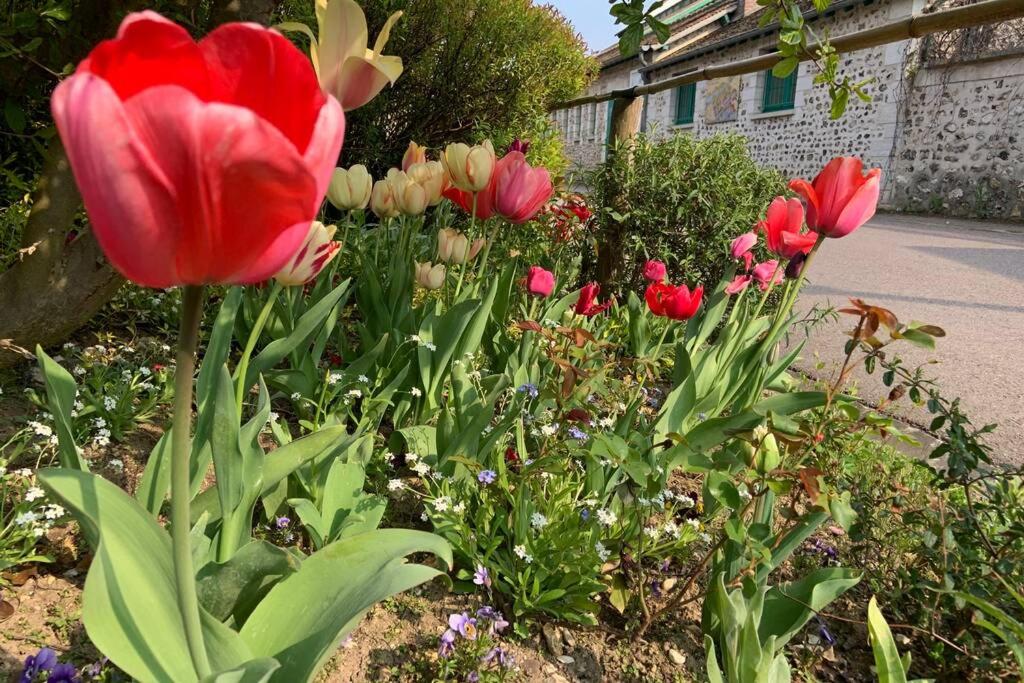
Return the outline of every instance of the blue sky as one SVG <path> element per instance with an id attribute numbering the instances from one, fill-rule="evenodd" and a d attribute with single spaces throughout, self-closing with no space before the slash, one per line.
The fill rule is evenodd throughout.
<path id="1" fill-rule="evenodd" d="M 618 29 L 608 11 L 609 5 L 607 0 L 536 0 L 539 4 L 543 3 L 553 5 L 566 16 L 586 41 L 591 51 L 598 51 L 613 44 L 616 40 L 615 35 Z"/>

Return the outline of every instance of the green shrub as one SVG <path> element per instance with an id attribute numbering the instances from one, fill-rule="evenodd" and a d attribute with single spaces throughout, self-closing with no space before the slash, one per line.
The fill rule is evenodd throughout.
<path id="1" fill-rule="evenodd" d="M 642 266 L 646 259 L 657 258 L 667 263 L 670 280 L 710 286 L 717 284 L 728 262 L 728 243 L 737 235 L 749 230 L 765 211 L 771 199 L 785 191 L 784 177 L 778 172 L 760 167 L 747 154 L 745 137 L 727 133 L 699 140 L 682 133 L 660 141 L 641 133 L 626 147 L 610 155 L 610 161 L 586 177 L 596 209 L 600 238 L 598 250 L 611 250 L 603 258 L 612 260 L 608 272 L 597 274 L 619 291 L 634 290 L 643 287 Z"/>

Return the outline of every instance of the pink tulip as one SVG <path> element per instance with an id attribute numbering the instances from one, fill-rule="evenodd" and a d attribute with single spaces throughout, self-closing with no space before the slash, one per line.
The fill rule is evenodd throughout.
<path id="1" fill-rule="evenodd" d="M 295 46 L 277 32 L 251 24 L 225 24 L 196 44 L 185 29 L 152 11 L 128 14 L 114 39 L 101 42 L 53 94 L 52 110 L 97 239 L 113 266 L 132 281 L 147 286 L 259 283 L 280 271 L 302 246 L 329 184 L 344 134 L 344 115 L 337 101 L 321 92 L 311 65 Z"/>
<path id="2" fill-rule="evenodd" d="M 752 272 L 753 277 L 758 283 L 762 290 L 766 290 L 771 284 L 776 284 L 782 281 L 783 277 L 783 272 L 779 267 L 779 261 L 774 259 L 759 264 L 755 266 Z"/>
<path id="3" fill-rule="evenodd" d="M 532 219 L 550 198 L 552 194 L 552 185 L 549 172 L 543 167 L 531 168 L 522 152 L 512 151 L 497 162 L 494 177 L 495 207 L 500 214 L 513 224 L 522 224 Z"/>
<path id="4" fill-rule="evenodd" d="M 790 188 L 802 196 L 807 202 L 807 223 L 809 228 L 832 238 L 844 237 L 860 227 L 874 215 L 879 198 L 881 174 L 880 169 L 870 169 L 865 177 L 862 172 L 863 165 L 861 159 L 850 157 L 837 157 L 829 162 L 811 184 L 803 179 L 795 179 L 790 182 Z"/>
<path id="5" fill-rule="evenodd" d="M 553 291 L 555 283 L 555 279 L 553 273 L 538 266 L 531 266 L 528 270 L 525 283 L 526 291 L 531 294 L 542 297 L 547 297 L 551 295 Z"/>
<path id="6" fill-rule="evenodd" d="M 785 259 L 791 259 L 798 253 L 807 254 L 817 241 L 818 234 L 814 232 L 801 233 L 804 220 L 804 209 L 799 200 L 794 198 L 787 199 L 779 196 L 772 201 L 767 211 L 766 219 L 758 224 L 759 228 L 764 230 L 766 235 L 766 244 L 769 251 Z"/>
<path id="7" fill-rule="evenodd" d="M 667 276 L 667 269 L 665 264 L 661 261 L 652 259 L 647 261 L 644 265 L 643 270 L 643 275 L 646 280 L 650 282 L 663 282 Z"/>
<path id="8" fill-rule="evenodd" d="M 737 237 L 731 242 L 730 251 L 732 258 L 737 259 L 741 258 L 753 248 L 757 243 L 757 236 L 755 232 L 748 232 Z"/>
<path id="9" fill-rule="evenodd" d="M 733 295 L 743 291 L 748 286 L 752 279 L 752 275 L 737 275 L 730 283 L 725 289 L 726 294 Z"/>

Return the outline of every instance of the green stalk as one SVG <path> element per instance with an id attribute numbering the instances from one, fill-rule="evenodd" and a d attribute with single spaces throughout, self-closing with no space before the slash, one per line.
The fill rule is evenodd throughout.
<path id="1" fill-rule="evenodd" d="M 787 318 L 790 311 L 795 304 L 805 279 L 807 273 L 815 255 L 826 238 L 824 235 L 819 233 L 818 238 L 808 255 L 804 263 L 800 274 L 792 288 L 786 297 L 783 304 L 778 312 L 776 320 L 768 334 L 767 339 L 773 338 L 778 332 L 780 327 Z"/>
<path id="2" fill-rule="evenodd" d="M 248 339 L 238 367 L 238 376 L 236 384 L 236 409 L 238 417 L 241 421 L 244 394 L 246 389 L 246 376 L 251 356 L 257 342 L 264 328 L 270 312 L 282 287 L 275 279 L 267 299 L 256 320 Z"/>
<path id="3" fill-rule="evenodd" d="M 491 234 L 487 240 L 484 249 L 481 261 L 480 271 L 479 272 L 481 281 L 485 277 L 489 254 L 493 242 L 496 237 L 496 233 L 500 223 L 496 221 L 492 229 Z M 470 247 L 472 246 L 470 242 Z"/>
<path id="4" fill-rule="evenodd" d="M 469 231 L 467 237 L 467 249 L 463 257 L 468 256 L 468 253 L 472 246 L 473 235 L 475 230 L 477 202 L 478 198 L 478 193 L 474 192 L 472 196 L 472 200 L 471 221 Z M 461 264 L 460 271 L 455 293 L 455 300 L 457 300 L 460 293 L 463 282 L 465 271 L 468 265 L 465 261 Z"/>
<path id="5" fill-rule="evenodd" d="M 173 556 L 178 605 L 192 662 L 199 679 L 210 675 L 211 669 L 203 640 L 192 556 L 190 532 L 190 486 L 191 426 L 194 372 L 203 294 L 202 286 L 189 285 L 184 288 L 180 330 L 175 375 L 174 412 L 172 432 L 171 495 L 171 531 Z"/>

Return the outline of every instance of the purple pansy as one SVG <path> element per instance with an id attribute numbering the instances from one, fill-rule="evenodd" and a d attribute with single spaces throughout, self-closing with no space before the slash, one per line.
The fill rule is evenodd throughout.
<path id="1" fill-rule="evenodd" d="M 37 654 L 28 656 L 25 660 L 23 669 L 19 679 L 19 683 L 33 683 L 37 678 L 39 674 L 45 671 L 50 673 L 58 663 L 56 652 L 49 648 L 42 648 Z"/>
<path id="2" fill-rule="evenodd" d="M 457 614 L 453 614 L 449 616 L 449 627 L 463 637 L 469 640 L 475 640 L 477 635 L 476 619 L 464 612 Z"/>
<path id="3" fill-rule="evenodd" d="M 482 471 L 478 474 L 478 480 L 481 484 L 488 485 L 492 483 L 496 480 L 497 476 L 496 472 L 492 470 L 487 469 Z"/>
<path id="4" fill-rule="evenodd" d="M 476 567 L 474 574 L 473 583 L 477 585 L 484 586 L 487 588 L 491 588 L 491 581 L 488 570 L 485 566 L 479 563 Z"/>

